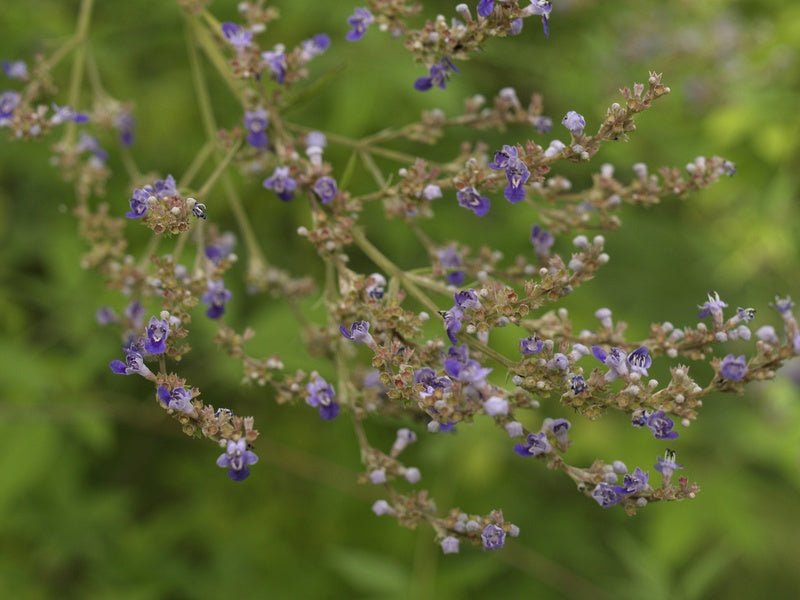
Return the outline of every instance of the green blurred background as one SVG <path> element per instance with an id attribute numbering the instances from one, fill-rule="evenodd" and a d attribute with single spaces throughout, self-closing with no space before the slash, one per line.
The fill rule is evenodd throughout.
<path id="1" fill-rule="evenodd" d="M 217 448 L 185 438 L 154 404 L 144 381 L 112 376 L 106 363 L 118 353 L 117 333 L 96 327 L 93 311 L 103 303 L 122 308 L 121 299 L 105 290 L 99 277 L 78 267 L 84 247 L 76 234 L 70 187 L 49 164 L 49 143 L 0 143 L 0 596 L 7 598 L 453 598 L 492 597 L 664 599 L 727 598 L 796 598 L 800 589 L 800 409 L 797 386 L 785 372 L 771 385 L 708 400 L 699 420 L 673 444 L 687 475 L 704 489 L 694 502 L 649 507 L 632 519 L 619 510 L 604 511 L 579 494 L 567 478 L 514 458 L 505 435 L 482 420 L 452 436 L 430 436 L 416 426 L 422 441 L 406 452 L 443 510 L 454 504 L 477 514 L 500 506 L 523 534 L 501 552 L 488 554 L 464 546 L 461 555 L 442 557 L 429 529 L 409 531 L 369 511 L 379 492 L 354 484 L 359 452 L 346 418 L 325 424 L 307 407 L 276 407 L 266 389 L 239 387 L 240 367 L 212 345 L 212 326 L 198 319 L 181 372 L 210 402 L 255 415 L 262 434 L 257 449 L 262 461 L 244 485 L 233 485 L 214 464 Z M 323 30 L 333 37 L 332 51 L 312 64 L 312 73 L 346 67 L 319 95 L 286 116 L 298 123 L 356 136 L 415 119 L 422 108 L 441 107 L 453 115 L 466 96 L 514 85 L 522 99 L 539 90 L 556 124 L 568 109 L 578 110 L 594 127 L 621 86 L 645 80 L 648 70 L 662 71 L 674 92 L 641 118 L 630 143 L 608 146 L 591 166 L 565 165 L 560 171 L 581 187 L 601 161 L 613 162 L 624 180 L 633 163 L 682 166 L 698 155 L 720 154 L 737 163 L 739 173 L 684 202 L 672 199 L 652 209 L 624 209 L 622 229 L 607 235 L 611 264 L 566 303 L 579 326 L 593 326 L 593 310 L 608 305 L 642 337 L 651 319 L 691 324 L 707 291 L 716 289 L 731 305 L 759 308 L 758 325 L 780 323 L 767 306 L 775 293 L 800 295 L 798 283 L 798 207 L 800 124 L 800 5 L 791 0 L 733 1 L 556 1 L 549 41 L 532 20 L 519 38 L 492 41 L 443 92 L 415 93 L 410 83 L 422 72 L 394 39 L 373 29 L 357 46 L 342 40 L 353 2 L 275 1 L 284 16 L 267 35 L 290 46 Z M 145 171 L 181 174 L 204 141 L 188 68 L 182 14 L 171 2 L 97 2 L 90 39 L 109 92 L 135 102 L 138 125 L 134 156 Z M 57 47 L 74 29 L 77 1 L 11 0 L 0 10 L 0 58 L 22 58 Z M 296 273 L 321 271 L 311 247 L 293 233 L 309 219 L 304 203 L 280 204 L 256 182 L 241 182 L 245 203 L 270 259 Z M 510 255 L 531 252 L 526 237 L 536 214 L 497 198 L 489 218 L 480 221 L 449 198 L 439 202 L 438 220 L 423 225 L 431 237 L 491 244 Z M 236 296 L 228 315 L 232 326 L 257 328 L 252 354 L 279 352 L 289 368 L 331 370 L 306 355 L 287 309 L 275 301 L 245 295 L 240 264 L 227 279 Z M 650 468 L 664 447 L 614 413 L 593 424 L 575 417 L 571 461 L 584 465 L 596 457 Z M 365 218 L 369 232 L 402 266 L 418 266 L 424 258 L 401 223 L 384 224 L 375 208 Z M 209 68 L 215 110 L 221 127 L 238 123 L 242 112 Z M 128 184 L 113 149 L 108 200 L 119 214 L 127 208 Z M 387 449 L 400 422 L 376 419 L 367 424 L 371 440 Z M 458 131 L 440 150 L 420 149 L 427 156 L 452 156 L 460 139 L 477 139 L 470 131 Z M 530 130 L 484 135 L 491 145 L 524 141 Z M 211 8 L 221 20 L 236 19 L 236 1 L 215 1 Z M 453 2 L 427 2 L 426 16 L 453 14 Z M 526 418 L 527 422 L 566 413 L 553 405 Z M 140 249 L 147 232 L 129 225 L 135 249 Z M 332 148 L 330 156 L 340 174 L 347 156 Z M 353 189 L 370 189 L 370 180 L 360 172 Z M 220 224 L 234 229 L 232 215 L 216 213 Z M 69 60 L 57 72 L 66 83 Z M 567 237 L 555 249 L 569 252 Z"/>

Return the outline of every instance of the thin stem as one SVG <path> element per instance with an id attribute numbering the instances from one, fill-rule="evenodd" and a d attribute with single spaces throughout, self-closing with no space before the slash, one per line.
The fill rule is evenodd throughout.
<path id="1" fill-rule="evenodd" d="M 87 36 L 90 22 L 92 9 L 94 0 L 82 0 L 79 10 L 78 23 L 75 35 L 78 44 L 74 55 L 69 87 L 68 100 L 68 106 L 76 110 L 79 99 L 85 63 L 86 47 L 85 41 Z M 74 121 L 70 121 L 67 125 L 65 134 L 65 138 L 69 143 L 73 142 L 75 138 L 77 125 Z"/>
<path id="2" fill-rule="evenodd" d="M 238 151 L 241 145 L 241 140 L 237 140 L 231 147 L 228 152 L 219 163 L 214 171 L 202 186 L 198 192 L 198 196 L 202 199 L 209 193 L 217 181 Z"/>
<path id="3" fill-rule="evenodd" d="M 183 176 L 180 180 L 178 186 L 180 188 L 185 188 L 189 186 L 205 162 L 214 150 L 214 144 L 211 142 L 206 142 L 195 156 Z"/>

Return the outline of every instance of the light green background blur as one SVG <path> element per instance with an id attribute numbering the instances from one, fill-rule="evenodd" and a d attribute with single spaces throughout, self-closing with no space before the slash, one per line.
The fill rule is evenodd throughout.
<path id="1" fill-rule="evenodd" d="M 452 436 L 427 436 L 407 453 L 443 510 L 454 504 L 480 514 L 501 506 L 523 535 L 501 552 L 489 554 L 465 546 L 459 556 L 442 557 L 429 529 L 410 531 L 370 512 L 376 491 L 354 485 L 359 453 L 346 418 L 325 424 L 307 407 L 276 407 L 265 389 L 239 387 L 240 367 L 211 345 L 212 326 L 199 322 L 182 372 L 210 402 L 255 415 L 262 434 L 257 449 L 262 460 L 245 485 L 232 484 L 214 464 L 217 448 L 184 437 L 155 405 L 144 381 L 112 376 L 106 363 L 118 353 L 117 335 L 94 324 L 94 310 L 103 303 L 122 304 L 95 275 L 77 267 L 84 245 L 76 237 L 71 191 L 48 163 L 48 142 L 14 143 L 0 143 L 0 598 L 618 598 L 623 599 L 796 598 L 800 592 L 800 393 L 787 375 L 742 397 L 709 398 L 699 420 L 673 444 L 687 475 L 704 489 L 694 502 L 650 507 L 631 519 L 620 510 L 604 511 L 576 492 L 568 479 L 513 456 L 507 437 L 482 420 Z M 594 309 L 608 305 L 642 337 L 652 319 L 690 325 L 707 291 L 716 290 L 733 306 L 757 307 L 759 325 L 780 323 L 767 306 L 776 292 L 799 295 L 798 188 L 800 181 L 800 5 L 792 0 L 741 1 L 683 0 L 555 1 L 550 41 L 531 20 L 519 38 L 492 41 L 443 92 L 416 93 L 410 84 L 421 72 L 397 41 L 373 29 L 357 46 L 342 40 L 353 2 L 276 1 L 284 16 L 266 36 L 290 46 L 322 30 L 331 33 L 333 48 L 311 66 L 316 75 L 343 65 L 345 71 L 309 102 L 286 116 L 299 123 L 356 136 L 413 120 L 424 107 L 458 111 L 463 97 L 515 85 L 521 98 L 539 90 L 555 123 L 571 108 L 584 114 L 591 130 L 622 86 L 646 79 L 648 70 L 662 71 L 674 92 L 641 118 L 630 143 L 605 147 L 596 162 L 613 162 L 624 179 L 634 162 L 681 166 L 700 154 L 719 154 L 736 162 L 739 173 L 685 202 L 671 199 L 656 208 L 623 210 L 624 229 L 607 235 L 611 263 L 566 303 L 579 326 L 592 326 Z M 182 172 L 204 140 L 188 71 L 182 16 L 172 2 L 97 2 L 90 40 L 110 93 L 136 102 L 137 141 L 132 152 L 143 169 L 161 174 Z M 77 1 L 7 0 L 0 11 L 0 58 L 22 58 L 55 48 L 73 30 Z M 303 203 L 281 204 L 255 182 L 242 183 L 244 201 L 271 260 L 295 272 L 321 272 L 310 246 L 293 234 L 309 218 Z M 492 244 L 510 255 L 530 251 L 526 237 L 536 214 L 496 198 L 491 215 L 482 222 L 447 198 L 439 202 L 439 220 L 423 224 L 432 237 Z M 236 296 L 228 319 L 238 329 L 249 323 L 258 331 L 253 353 L 279 352 L 289 368 L 327 368 L 305 355 L 287 309 L 274 301 L 245 296 L 239 266 L 229 278 Z M 596 457 L 650 468 L 665 446 L 614 413 L 595 423 L 574 418 L 572 462 L 586 464 Z M 401 223 L 382 224 L 378 210 L 368 212 L 368 232 L 403 266 L 418 266 L 424 258 Z M 209 70 L 219 124 L 233 126 L 242 115 L 218 78 Z M 127 207 L 128 186 L 114 150 L 108 200 L 120 215 Z M 375 419 L 367 425 L 371 439 L 387 448 L 399 423 Z M 559 170 L 579 187 L 589 181 L 591 167 L 567 165 Z M 524 141 L 531 131 L 520 129 L 486 137 L 492 145 Z M 235 2 L 217 0 L 211 8 L 221 20 L 236 19 Z M 458 131 L 438 156 L 452 156 L 460 139 L 477 139 L 472 132 Z M 425 15 L 453 14 L 453 2 L 429 2 Z M 549 404 L 527 421 L 567 413 Z M 135 249 L 146 239 L 142 228 L 129 225 Z M 333 149 L 330 155 L 340 174 L 347 156 Z M 370 189 L 370 181 L 360 173 L 353 188 Z M 224 226 L 234 227 L 230 214 L 214 212 Z M 569 253 L 569 239 L 558 239 L 556 249 Z M 57 74 L 66 82 L 68 63 Z"/>

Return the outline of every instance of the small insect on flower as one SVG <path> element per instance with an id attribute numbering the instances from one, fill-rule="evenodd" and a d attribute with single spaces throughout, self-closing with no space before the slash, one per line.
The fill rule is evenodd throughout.
<path id="1" fill-rule="evenodd" d="M 208 217 L 205 204 L 201 203 L 195 203 L 192 208 L 192 212 L 194 216 L 198 218 L 206 221 Z"/>

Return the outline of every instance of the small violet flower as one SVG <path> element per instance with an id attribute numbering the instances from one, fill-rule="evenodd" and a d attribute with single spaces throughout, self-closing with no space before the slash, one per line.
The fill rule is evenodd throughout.
<path id="1" fill-rule="evenodd" d="M 221 30 L 224 38 L 238 51 L 242 50 L 250 46 L 252 42 L 253 32 L 233 22 L 224 22 L 221 26 Z"/>
<path id="2" fill-rule="evenodd" d="M 478 15 L 484 18 L 489 17 L 493 13 L 494 7 L 494 0 L 480 0 L 477 6 L 477 11 Z"/>
<path id="3" fill-rule="evenodd" d="M 623 489 L 626 494 L 633 494 L 642 492 L 648 488 L 648 484 L 649 474 L 637 466 L 633 473 L 625 473 L 623 480 Z"/>
<path id="4" fill-rule="evenodd" d="M 306 390 L 308 394 L 306 401 L 310 406 L 318 408 L 320 417 L 325 420 L 332 420 L 339 414 L 339 404 L 334 400 L 335 396 L 335 390 L 325 379 L 316 374 L 306 386 Z"/>
<path id="5" fill-rule="evenodd" d="M 457 192 L 457 200 L 459 205 L 465 208 L 472 210 L 477 216 L 482 217 L 486 215 L 490 207 L 490 201 L 487 197 L 481 196 L 474 186 L 469 186 L 462 189 Z"/>
<path id="6" fill-rule="evenodd" d="M 165 319 L 159 319 L 153 315 L 150 320 L 146 330 L 146 338 L 144 344 L 144 349 L 149 353 L 155 355 L 161 354 L 165 352 L 167 347 L 166 342 L 169 336 L 170 330 L 169 322 Z"/>
<path id="7" fill-rule="evenodd" d="M 443 554 L 455 554 L 459 552 L 459 548 L 460 540 L 453 536 L 447 536 L 441 540 L 440 544 Z"/>
<path id="8" fill-rule="evenodd" d="M 313 187 L 314 192 L 320 200 L 322 204 L 328 204 L 336 197 L 338 190 L 335 179 L 329 176 L 323 176 L 316 181 Z"/>
<path id="9" fill-rule="evenodd" d="M 207 305 L 206 316 L 212 319 L 218 319 L 225 313 L 225 305 L 232 297 L 232 293 L 226 289 L 222 280 L 210 280 L 207 284 L 207 290 L 201 295 L 201 301 Z"/>
<path id="10" fill-rule="evenodd" d="M 265 149 L 268 143 L 268 139 L 266 134 L 266 130 L 268 123 L 268 113 L 262 108 L 257 108 L 253 110 L 245 112 L 244 121 L 244 126 L 248 133 L 246 140 L 249 145 L 257 149 Z"/>
<path id="11" fill-rule="evenodd" d="M 132 145 L 134 141 L 134 130 L 136 121 L 130 111 L 123 109 L 118 114 L 114 120 L 114 126 L 119 132 L 119 136 L 120 142 L 123 146 L 128 147 Z"/>
<path id="12" fill-rule="evenodd" d="M 700 310 L 698 314 L 699 318 L 705 318 L 711 316 L 717 321 L 722 322 L 722 309 L 728 306 L 728 304 L 721 300 L 717 292 L 708 293 L 708 300 L 703 305 L 699 305 Z"/>
<path id="13" fill-rule="evenodd" d="M 22 80 L 26 79 L 28 75 L 28 71 L 26 63 L 22 60 L 12 61 L 5 60 L 0 62 L 0 66 L 4 74 L 9 78 Z"/>
<path id="14" fill-rule="evenodd" d="M 629 354 L 626 359 L 631 371 L 646 376 L 648 373 L 647 369 L 652 365 L 652 359 L 647 348 L 643 346 L 641 346 Z"/>
<path id="15" fill-rule="evenodd" d="M 515 146 L 504 145 L 502 150 L 495 152 L 494 161 L 488 164 L 489 167 L 496 170 L 505 170 L 508 184 L 504 191 L 504 195 L 507 200 L 512 203 L 517 203 L 523 200 L 525 196 L 525 190 L 524 185 L 530 177 L 530 172 L 527 166 L 519 157 L 519 149 Z"/>
<path id="16" fill-rule="evenodd" d="M 279 84 L 283 84 L 287 73 L 287 61 L 283 44 L 279 44 L 274 47 L 272 51 L 264 51 L 261 55 L 266 67 L 270 70 L 271 77 Z"/>
<path id="17" fill-rule="evenodd" d="M 168 388 L 162 385 L 158 387 L 157 394 L 160 401 L 164 404 L 166 408 L 192 415 L 196 414 L 195 409 L 191 402 L 192 394 L 183 387 L 177 387 L 170 391 Z"/>
<path id="18" fill-rule="evenodd" d="M 227 473 L 230 478 L 235 481 L 242 481 L 248 477 L 250 473 L 249 466 L 258 463 L 258 456 L 253 452 L 247 449 L 247 444 L 243 438 L 238 440 L 228 440 L 226 446 L 226 452 L 220 455 L 217 460 L 217 466 L 228 469 Z"/>
<path id="19" fill-rule="evenodd" d="M 21 97 L 19 93 L 12 91 L 6 91 L 0 95 L 0 127 L 7 125 L 13 116 L 15 110 L 19 104 Z"/>
<path id="20" fill-rule="evenodd" d="M 678 437 L 678 433 L 672 430 L 674 426 L 674 422 L 667 416 L 663 410 L 657 410 L 646 417 L 645 425 L 651 430 L 656 439 L 674 439 Z"/>
<path id="21" fill-rule="evenodd" d="M 374 22 L 374 18 L 372 14 L 367 8 L 361 7 L 357 7 L 354 11 L 353 15 L 348 18 L 347 22 L 351 26 L 351 30 L 346 35 L 345 39 L 348 41 L 356 41 L 361 39 L 366 32 L 368 26 Z"/>
<path id="22" fill-rule="evenodd" d="M 501 548 L 504 546 L 506 534 L 502 528 L 491 523 L 484 528 L 481 534 L 481 539 L 484 550 L 496 550 Z"/>
<path id="23" fill-rule="evenodd" d="M 584 117 L 575 111 L 570 111 L 562 118 L 562 123 L 573 135 L 578 136 L 582 134 L 586 124 Z"/>
<path id="24" fill-rule="evenodd" d="M 115 373 L 121 375 L 126 375 L 137 374 L 148 379 L 154 379 L 154 376 L 150 370 L 144 363 L 142 352 L 138 345 L 133 344 L 125 349 L 126 358 L 125 362 L 118 360 L 114 360 L 109 363 L 110 369 Z"/>
<path id="25" fill-rule="evenodd" d="M 536 433 L 530 433 L 527 437 L 526 444 L 516 444 L 514 447 L 514 451 L 519 455 L 525 457 L 537 456 L 549 453 L 552 451 L 552 447 L 549 442 L 545 433 L 543 432 Z"/>
<path id="26" fill-rule="evenodd" d="M 449 58 L 446 57 L 430 66 L 428 75 L 417 78 L 414 83 L 414 88 L 419 91 L 429 91 L 434 85 L 444 90 L 451 73 L 458 73 L 459 71 Z"/>
<path id="27" fill-rule="evenodd" d="M 454 346 L 457 342 L 456 334 L 461 330 L 462 326 L 461 318 L 463 317 L 463 311 L 457 306 L 455 306 L 442 314 L 444 321 L 445 330 L 450 341 Z"/>
<path id="28" fill-rule="evenodd" d="M 548 38 L 550 33 L 549 24 L 549 16 L 552 10 L 552 3 L 548 0 L 531 0 L 531 4 L 523 10 L 522 15 L 524 17 L 536 15 L 540 15 L 542 19 L 542 26 L 545 37 Z"/>
<path id="29" fill-rule="evenodd" d="M 729 354 L 723 358 L 720 364 L 720 374 L 724 380 L 737 382 L 742 380 L 745 376 L 747 372 L 747 361 L 745 355 L 736 356 Z"/>
<path id="30" fill-rule="evenodd" d="M 354 321 L 349 330 L 343 325 L 340 326 L 340 331 L 344 337 L 351 341 L 358 343 L 363 343 L 369 345 L 371 345 L 375 342 L 369 332 L 370 324 L 366 321 Z"/>
<path id="31" fill-rule="evenodd" d="M 592 498 L 603 508 L 609 508 L 617 504 L 623 500 L 625 496 L 625 489 L 622 487 L 609 484 L 605 482 L 600 482 L 594 489 L 591 494 Z"/>
<path id="32" fill-rule="evenodd" d="M 604 377 L 608 381 L 613 381 L 619 376 L 626 376 L 628 373 L 628 364 L 626 358 L 626 353 L 621 349 L 614 347 L 606 354 L 604 350 L 598 346 L 592 346 L 592 352 L 595 357 L 609 367 L 609 370 Z"/>
<path id="33" fill-rule="evenodd" d="M 303 41 L 300 45 L 300 61 L 306 63 L 315 57 L 322 54 L 327 51 L 330 46 L 331 41 L 329 36 L 324 33 L 320 33 L 309 39 Z"/>
<path id="34" fill-rule="evenodd" d="M 552 234 L 542 228 L 538 225 L 533 225 L 530 236 L 530 240 L 536 254 L 540 257 L 547 257 L 555 240 Z"/>
<path id="35" fill-rule="evenodd" d="M 682 465 L 675 463 L 676 454 L 674 451 L 667 449 L 663 458 L 659 457 L 655 465 L 655 469 L 662 474 L 662 477 L 665 483 L 668 483 L 674 471 L 677 470 L 682 469 Z"/>
<path id="36" fill-rule="evenodd" d="M 271 176 L 263 181 L 263 187 L 272 190 L 282 201 L 290 201 L 294 196 L 294 191 L 297 186 L 296 182 L 290 175 L 289 167 L 277 167 Z"/>
<path id="37" fill-rule="evenodd" d="M 454 294 L 454 300 L 456 305 L 461 309 L 475 309 L 480 308 L 481 304 L 477 294 L 473 288 L 468 290 L 460 291 Z"/>
<path id="38" fill-rule="evenodd" d="M 544 346 L 544 341 L 537 336 L 530 336 L 520 340 L 519 347 L 521 354 L 528 356 L 540 353 Z"/>

